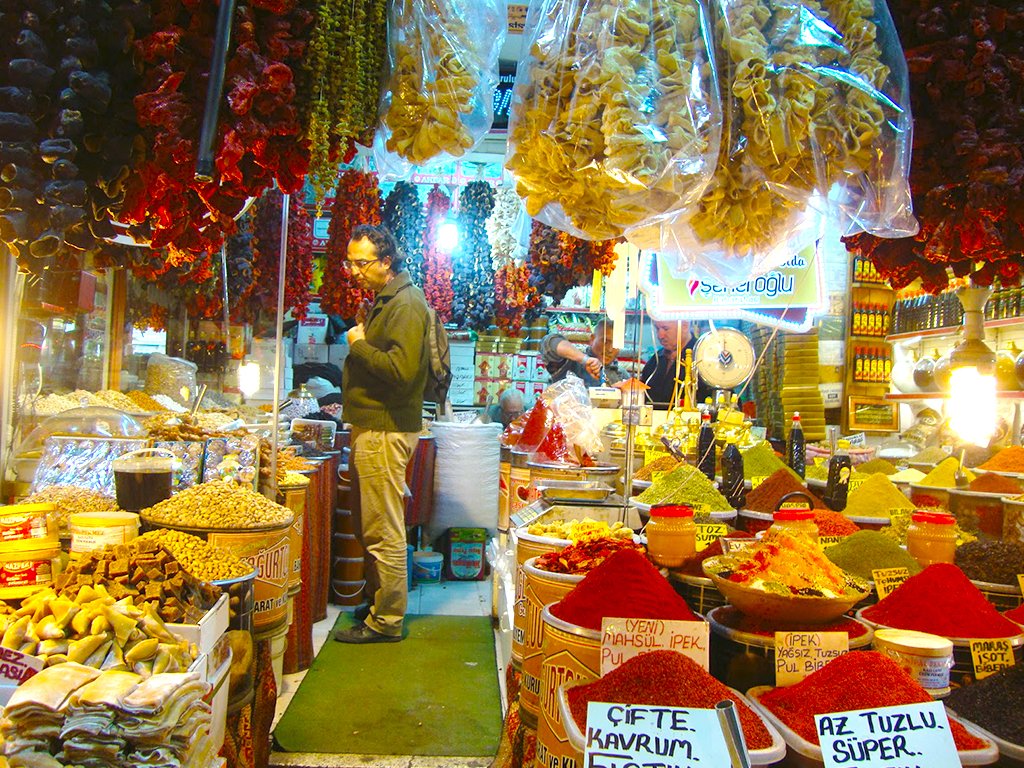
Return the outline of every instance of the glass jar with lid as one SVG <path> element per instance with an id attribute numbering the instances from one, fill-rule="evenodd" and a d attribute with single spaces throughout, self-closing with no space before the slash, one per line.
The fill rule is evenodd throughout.
<path id="1" fill-rule="evenodd" d="M 651 508 L 650 519 L 645 528 L 647 543 L 648 555 L 656 565 L 668 568 L 677 568 L 696 553 L 696 525 L 693 518 L 694 513 L 692 507 L 685 505 L 658 505 Z"/>
<path id="2" fill-rule="evenodd" d="M 791 509 L 780 509 L 774 512 L 772 525 L 769 530 L 783 530 L 789 533 L 803 535 L 819 543 L 819 531 L 814 519 L 814 511 L 810 509 Z"/>
<path id="3" fill-rule="evenodd" d="M 916 510 L 911 517 L 911 523 L 907 532 L 907 551 L 923 567 L 936 563 L 954 563 L 956 544 L 955 519 L 953 515 L 941 512 L 922 510 Z"/>

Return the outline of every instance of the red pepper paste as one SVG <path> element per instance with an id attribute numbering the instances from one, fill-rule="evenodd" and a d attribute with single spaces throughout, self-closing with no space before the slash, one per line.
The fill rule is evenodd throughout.
<path id="1" fill-rule="evenodd" d="M 860 530 L 860 527 L 844 515 L 834 511 L 816 509 L 814 515 L 814 521 L 818 528 L 819 536 L 848 536 Z"/>
<path id="2" fill-rule="evenodd" d="M 641 618 L 694 621 L 699 620 L 668 582 L 643 554 L 633 549 L 623 549 L 608 557 L 602 564 L 595 568 L 560 601 L 551 607 L 551 613 L 564 621 L 599 632 L 604 617 Z"/>
<path id="3" fill-rule="evenodd" d="M 865 625 L 849 617 L 842 617 L 826 624 L 808 624 L 772 622 L 745 614 L 733 606 L 725 605 L 714 610 L 714 620 L 733 630 L 766 637 L 774 637 L 775 632 L 846 632 L 851 640 L 865 635 L 869 630 Z"/>
<path id="4" fill-rule="evenodd" d="M 643 553 L 643 547 L 630 539 L 599 538 L 594 540 L 581 542 L 567 546 L 560 551 L 544 553 L 538 556 L 534 563 L 535 568 L 549 572 L 565 574 L 582 574 L 594 569 L 615 552 L 621 549 L 633 549 Z"/>
<path id="5" fill-rule="evenodd" d="M 677 572 L 692 576 L 707 578 L 702 568 L 702 564 L 705 559 L 723 554 L 721 538 L 718 538 L 702 551 L 698 552 L 692 557 L 687 560 L 677 569 L 672 569 Z M 727 538 L 755 538 L 752 533 L 737 530 L 729 533 Z"/>
<path id="6" fill-rule="evenodd" d="M 740 697 L 714 678 L 697 663 L 677 652 L 663 650 L 646 653 L 634 657 L 596 681 L 568 689 L 567 696 L 571 712 L 581 732 L 586 733 L 587 704 L 592 701 L 642 705 L 670 706 L 699 709 L 713 709 L 717 703 L 727 699 L 735 702 L 747 746 L 752 750 L 769 748 L 773 742 L 771 736 L 760 719 Z"/>
<path id="7" fill-rule="evenodd" d="M 1024 489 L 1019 482 L 1013 479 L 994 474 L 979 474 L 969 485 L 969 490 L 973 492 L 996 493 L 1015 496 L 1021 494 Z"/>
<path id="8" fill-rule="evenodd" d="M 889 627 L 919 631 L 951 638 L 1004 638 L 1021 634 L 1021 628 L 998 613 L 958 567 L 947 563 L 938 563 L 927 567 L 920 573 L 910 578 L 877 604 L 864 609 L 862 616 L 869 621 Z"/>
<path id="9" fill-rule="evenodd" d="M 932 697 L 891 658 L 876 651 L 853 651 L 841 655 L 793 686 L 773 689 L 760 696 L 760 702 L 803 739 L 817 745 L 819 741 L 814 720 L 815 715 L 859 710 L 933 701 Z M 970 734 L 958 723 L 950 721 L 951 731 L 958 750 L 975 750 L 987 747 L 988 743 Z"/>

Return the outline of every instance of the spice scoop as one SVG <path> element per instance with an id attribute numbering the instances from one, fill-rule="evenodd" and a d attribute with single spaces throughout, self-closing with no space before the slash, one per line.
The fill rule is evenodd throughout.
<path id="1" fill-rule="evenodd" d="M 966 488 L 969 486 L 970 480 L 964 471 L 965 449 L 962 449 L 960 455 L 956 471 L 954 475 L 954 480 L 957 488 Z"/>

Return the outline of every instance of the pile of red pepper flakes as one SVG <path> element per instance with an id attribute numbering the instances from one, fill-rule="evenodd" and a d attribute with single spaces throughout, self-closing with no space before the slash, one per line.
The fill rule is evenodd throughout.
<path id="1" fill-rule="evenodd" d="M 438 229 L 444 222 L 451 204 L 449 198 L 436 184 L 428 194 L 426 208 L 426 223 L 424 235 L 424 291 L 427 302 L 445 323 L 451 318 L 454 295 L 452 285 L 453 273 L 450 253 L 444 253 L 437 248 Z"/>
<path id="2" fill-rule="evenodd" d="M 570 545 L 557 552 L 549 552 L 538 556 L 534 562 L 536 568 L 553 573 L 572 574 L 580 574 L 588 572 L 600 564 L 613 553 L 622 549 L 633 549 L 643 553 L 643 547 L 630 539 L 612 538 L 599 538 Z"/>
<path id="3" fill-rule="evenodd" d="M 889 5 L 908 61 L 914 120 L 914 143 L 910 179 L 915 213 L 921 224 L 921 232 L 913 238 L 885 240 L 862 234 L 845 239 L 849 250 L 868 257 L 894 288 L 901 288 L 920 276 L 926 291 L 938 292 L 948 285 L 947 267 L 959 278 L 970 274 L 975 283 L 988 286 L 997 276 L 1002 286 L 1019 283 L 1024 245 L 1024 110 L 1024 6 L 986 1 L 963 3 L 946 0 L 942 2 L 895 3 Z"/>
<path id="4" fill-rule="evenodd" d="M 335 197 L 332 206 L 325 257 L 323 263 L 323 281 L 320 291 L 322 311 L 353 320 L 362 302 L 373 300 L 373 294 L 358 287 L 350 270 L 344 263 L 351 234 L 355 226 L 363 224 L 380 225 L 382 202 L 376 174 L 349 169 L 343 172 L 338 179 Z"/>
<path id="5" fill-rule="evenodd" d="M 567 692 L 570 711 L 581 732 L 586 732 L 588 702 L 616 702 L 626 704 L 712 709 L 720 702 L 727 699 L 734 702 L 747 746 L 751 750 L 768 749 L 772 744 L 772 737 L 761 720 L 742 698 L 713 677 L 696 662 L 680 653 L 668 649 L 639 654 L 598 680 L 570 688 Z"/>
<path id="6" fill-rule="evenodd" d="M 236 7 L 216 143 L 214 182 L 205 184 L 193 178 L 218 4 L 186 0 L 158 0 L 153 7 L 154 31 L 135 42 L 135 53 L 142 69 L 143 91 L 134 100 L 136 116 L 143 131 L 146 153 L 129 180 L 119 219 L 129 225 L 135 238 L 149 240 L 153 248 L 168 248 L 167 259 L 173 264 L 186 263 L 220 248 L 225 236 L 235 231 L 234 219 L 249 197 L 256 197 L 275 183 L 286 192 L 299 191 L 309 162 L 294 74 L 301 63 L 313 17 L 302 0 L 249 0 Z"/>

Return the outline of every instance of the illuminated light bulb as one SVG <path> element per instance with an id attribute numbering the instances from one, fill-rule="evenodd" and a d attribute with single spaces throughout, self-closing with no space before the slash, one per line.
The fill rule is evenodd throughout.
<path id="1" fill-rule="evenodd" d="M 457 225 L 453 222 L 447 221 L 440 225 L 437 232 L 436 245 L 437 249 L 443 253 L 451 254 L 458 245 L 460 236 Z"/>
<path id="2" fill-rule="evenodd" d="M 983 374 L 976 367 L 962 367 L 952 371 L 950 379 L 950 397 L 948 409 L 950 427 L 962 440 L 977 445 L 986 446 L 996 431 L 997 421 L 997 389 L 995 376 Z"/>
<path id="3" fill-rule="evenodd" d="M 241 363 L 238 369 L 238 387 L 246 398 L 252 397 L 260 388 L 260 367 L 258 363 L 253 361 Z"/>

